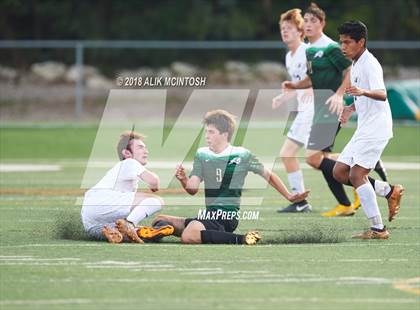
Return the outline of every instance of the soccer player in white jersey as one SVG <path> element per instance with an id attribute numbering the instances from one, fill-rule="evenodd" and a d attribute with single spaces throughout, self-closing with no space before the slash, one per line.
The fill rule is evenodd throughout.
<path id="1" fill-rule="evenodd" d="M 99 240 L 107 239 L 111 243 L 122 243 L 124 239 L 139 243 L 144 243 L 140 237 L 142 232 L 136 225 L 142 220 L 160 210 L 163 205 L 163 200 L 158 196 L 141 192 L 137 192 L 139 180 L 145 182 L 152 191 L 157 191 L 159 186 L 159 177 L 154 173 L 145 168 L 148 157 L 148 150 L 144 142 L 144 137 L 138 133 L 132 132 L 125 132 L 121 135 L 117 146 L 117 150 L 120 161 L 106 173 L 104 177 L 94 186 L 85 193 L 81 214 L 82 220 L 85 230 L 89 237 Z M 166 231 L 172 227 L 166 227 Z"/>
<path id="2" fill-rule="evenodd" d="M 286 141 L 284 143 L 280 152 L 280 156 L 287 172 L 289 185 L 293 193 L 305 192 L 303 174 L 297 158 L 297 153 L 302 147 L 306 147 L 308 141 L 311 128 L 314 111 L 312 96 L 308 90 L 299 90 L 295 91 L 287 90 L 283 90 L 282 94 L 274 98 L 272 104 L 273 110 L 283 104 L 288 103 L 297 98 L 298 103 L 296 116 L 288 132 Z M 281 14 L 279 24 L 282 40 L 287 46 L 289 50 L 286 56 L 286 67 L 289 75 L 292 81 L 299 81 L 306 77 L 306 56 L 305 51 L 308 45 L 303 42 L 304 33 L 303 26 L 304 21 L 300 9 L 293 9 Z M 310 212 L 313 207 L 305 200 L 298 203 L 293 203 L 282 209 L 277 212 Z"/>
<path id="3" fill-rule="evenodd" d="M 360 205 L 360 201 L 356 193 L 354 204 L 350 201 L 342 185 L 333 178 L 333 170 L 335 163 L 335 156 L 331 154 L 335 138 L 340 128 L 337 116 L 343 110 L 343 97 L 345 89 L 349 84 L 349 69 L 351 65 L 351 61 L 343 55 L 339 45 L 330 38 L 324 34 L 323 30 L 326 24 L 326 13 L 314 3 L 311 3 L 304 13 L 304 27 L 305 35 L 310 44 L 306 49 L 307 69 L 307 75 L 304 79 L 297 81 L 286 81 L 282 83 L 283 88 L 294 89 L 314 88 L 314 115 L 311 130 L 306 149 L 306 162 L 314 168 L 320 170 L 328 186 L 338 203 L 332 210 L 322 213 L 322 215 L 328 217 L 353 215 Z M 383 167 L 378 163 L 378 170 L 383 171 Z M 330 96 L 333 91 L 334 95 Z"/>
<path id="4" fill-rule="evenodd" d="M 378 61 L 366 48 L 367 32 L 366 26 L 361 21 L 350 21 L 345 23 L 338 28 L 341 47 L 344 54 L 353 61 L 350 73 L 351 86 L 346 89 L 346 93 L 354 97 L 354 102 L 351 106 L 345 107 L 339 119 L 343 123 L 347 122 L 352 113 L 356 111 L 358 115 L 357 128 L 353 136 L 339 156 L 333 170 L 334 178 L 344 184 L 351 184 L 356 190 L 360 198 L 363 209 L 371 224 L 371 228 L 365 232 L 353 237 L 363 239 L 388 239 L 389 233 L 383 223 L 376 198 L 376 194 L 387 198 L 389 210 L 388 221 L 392 220 L 400 209 L 400 201 L 404 190 L 401 185 L 391 185 L 386 182 L 376 181 L 368 177 L 369 172 L 374 168 L 389 140 L 393 137 L 392 126 L 392 117 L 383 78 L 382 68 Z"/>

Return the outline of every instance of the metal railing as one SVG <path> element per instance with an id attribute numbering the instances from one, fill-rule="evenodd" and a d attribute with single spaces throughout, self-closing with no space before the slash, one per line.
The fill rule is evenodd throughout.
<path id="1" fill-rule="evenodd" d="M 85 40 L 81 41 L 75 40 L 1 40 L 0 44 L 1 49 L 15 48 L 22 49 L 50 48 L 55 49 L 75 49 L 75 64 L 77 68 L 78 76 L 76 80 L 75 95 L 75 118 L 80 119 L 83 112 L 83 73 L 84 49 L 90 48 L 111 49 L 282 49 L 287 48 L 285 44 L 279 41 L 159 41 L 155 40 L 145 41 L 123 40 L 119 41 L 111 40 Z M 374 49 L 420 49 L 420 41 L 368 41 L 368 47 Z"/>

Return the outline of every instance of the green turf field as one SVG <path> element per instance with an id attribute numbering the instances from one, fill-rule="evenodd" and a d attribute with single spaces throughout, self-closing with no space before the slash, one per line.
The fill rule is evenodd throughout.
<path id="1" fill-rule="evenodd" d="M 242 210 L 259 211 L 259 220 L 242 220 L 238 229 L 242 233 L 250 229 L 258 229 L 263 235 L 263 241 L 255 247 L 219 245 L 181 245 L 177 239 L 172 237 L 159 244 L 129 244 L 115 245 L 87 240 L 82 231 L 79 221 L 80 206 L 75 203 L 81 196 L 80 184 L 96 133 L 96 127 L 23 128 L 5 127 L 0 130 L 0 164 L 41 164 L 58 165 L 59 171 L 23 172 L 2 172 L 0 182 L 1 189 L 0 210 L 0 309 L 263 309 L 420 309 L 420 212 L 419 127 L 395 127 L 395 136 L 384 154 L 385 162 L 409 163 L 411 168 L 388 169 L 391 182 L 404 184 L 406 190 L 401 211 L 395 221 L 387 224 L 392 236 L 388 241 L 354 241 L 350 236 L 367 228 L 368 224 L 361 209 L 354 217 L 326 219 L 321 217 L 320 213 L 334 206 L 334 200 L 318 171 L 304 169 L 306 186 L 311 190 L 310 201 L 315 210 L 312 214 L 280 215 L 274 211 L 287 204 L 272 189 L 246 190 L 243 197 L 264 196 L 263 206 L 247 205 Z M 195 216 L 200 206 L 184 206 L 167 204 L 165 213 L 183 216 Z M 337 142 L 338 151 L 352 134 L 352 129 L 344 129 Z M 264 149 L 264 138 L 270 132 L 262 129 L 254 133 L 262 137 L 256 140 L 256 147 Z M 168 201 L 183 199 L 185 194 L 163 193 L 163 197 Z M 384 219 L 387 217 L 386 200 L 378 198 Z M 156 169 L 158 175 L 169 176 L 173 171 L 169 169 Z M 285 170 L 275 168 L 280 176 L 286 181 Z M 154 154 L 149 161 L 167 159 Z M 249 176 L 252 182 L 258 176 Z"/>

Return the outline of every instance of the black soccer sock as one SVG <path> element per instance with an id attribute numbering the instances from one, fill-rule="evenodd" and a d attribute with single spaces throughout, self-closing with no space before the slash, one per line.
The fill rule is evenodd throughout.
<path id="1" fill-rule="evenodd" d="M 368 179 L 373 188 L 375 189 L 375 179 L 371 178 L 373 177 L 368 176 Z"/>
<path id="2" fill-rule="evenodd" d="M 324 157 L 319 167 L 331 191 L 336 199 L 339 203 L 340 204 L 345 206 L 349 206 L 352 204 L 351 203 L 345 192 L 343 185 L 336 180 L 333 176 L 333 169 L 336 162 L 337 161 Z"/>
<path id="3" fill-rule="evenodd" d="M 201 239 L 203 244 L 243 244 L 244 235 L 242 235 L 226 232 L 211 230 L 202 230 L 201 233 Z"/>
<path id="4" fill-rule="evenodd" d="M 368 180 L 371 185 L 374 189 L 375 191 L 375 182 L 376 180 L 369 176 L 368 175 Z M 391 194 L 390 193 L 392 193 L 393 187 L 392 185 L 388 183 L 390 185 L 391 189 L 391 190 L 385 198 L 389 198 L 387 196 Z M 354 187 L 351 183 L 349 179 L 348 182 L 347 181 L 346 185 Z"/>
<path id="5" fill-rule="evenodd" d="M 374 170 L 380 177 L 382 180 L 383 181 L 387 182 L 387 173 L 382 161 L 380 159 L 376 164 Z"/>

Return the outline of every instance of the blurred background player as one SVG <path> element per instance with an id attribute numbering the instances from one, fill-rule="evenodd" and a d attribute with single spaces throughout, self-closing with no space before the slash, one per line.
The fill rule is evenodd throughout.
<path id="1" fill-rule="evenodd" d="M 297 113 L 293 122 L 288 132 L 286 141 L 284 143 L 280 152 L 280 156 L 286 169 L 290 189 L 294 193 L 304 192 L 305 191 L 303 174 L 297 158 L 297 154 L 300 149 L 307 146 L 309 136 L 311 128 L 314 111 L 312 95 L 308 90 L 299 90 L 295 91 L 285 90 L 281 94 L 273 99 L 272 107 L 276 110 L 281 104 L 289 103 L 296 97 L 298 102 Z M 304 33 L 303 26 L 304 22 L 300 9 L 293 9 L 281 14 L 279 23 L 282 40 L 287 46 L 289 50 L 286 56 L 285 62 L 288 73 L 292 81 L 299 81 L 306 77 L 306 57 L 305 53 L 307 46 L 303 41 Z M 301 202 L 291 204 L 285 208 L 278 210 L 280 212 L 309 212 L 313 209 L 306 199 Z"/>
<path id="2" fill-rule="evenodd" d="M 339 204 L 331 210 L 321 214 L 327 217 L 353 215 L 360 206 L 360 201 L 355 191 L 355 200 L 352 205 L 343 187 L 333 176 L 333 168 L 336 162 L 331 154 L 335 138 L 340 128 L 338 118 L 343 108 L 343 97 L 345 89 L 349 84 L 349 68 L 352 62 L 343 55 L 338 44 L 323 33 L 326 22 L 326 13 L 315 4 L 311 3 L 304 13 L 304 31 L 309 43 L 306 53 L 307 63 L 307 77 L 300 81 L 283 81 L 283 88 L 300 89 L 314 87 L 314 116 L 307 147 L 306 162 L 312 167 L 321 171 L 330 189 Z M 330 92 L 335 92 L 331 97 Z"/>
<path id="3" fill-rule="evenodd" d="M 144 242 L 138 237 L 136 225 L 142 220 L 160 210 L 163 205 L 163 200 L 159 197 L 155 195 L 137 192 L 139 180 L 145 182 L 152 191 L 157 191 L 159 187 L 159 179 L 157 175 L 145 168 L 148 157 L 148 150 L 144 142 L 144 138 L 142 135 L 132 131 L 128 131 L 121 134 L 117 147 L 117 151 L 120 161 L 114 167 L 110 169 L 100 181 L 85 193 L 81 214 L 83 225 L 88 236 L 94 239 L 101 240 L 107 239 L 110 243 L 120 243 L 125 239 L 140 243 Z"/>
<path id="4" fill-rule="evenodd" d="M 153 225 L 158 225 L 162 222 L 172 225 L 175 229 L 175 235 L 181 237 L 182 243 L 191 244 L 244 244 L 253 245 L 257 243 L 261 237 L 258 232 L 251 231 L 243 235 L 233 233 L 237 227 L 239 222 L 237 217 L 229 218 L 217 215 L 221 212 L 232 215 L 238 214 L 240 207 L 240 202 L 245 179 L 249 171 L 261 176 L 283 196 L 291 202 L 296 202 L 304 200 L 309 192 L 291 194 L 276 174 L 265 168 L 251 152 L 245 148 L 232 146 L 230 142 L 235 129 L 235 117 L 223 109 L 207 112 L 203 122 L 205 126 L 205 138 L 208 146 L 198 149 L 193 164 L 193 169 L 188 178 L 181 164 L 176 171 L 176 176 L 187 193 L 193 195 L 197 194 L 201 182 L 204 182 L 205 190 L 206 212 L 205 218 L 184 218 L 164 215 L 160 215 L 153 221 Z"/>
<path id="5" fill-rule="evenodd" d="M 371 228 L 367 231 L 353 237 L 364 239 L 388 239 L 389 233 L 383 224 L 375 194 L 388 198 L 389 222 L 393 219 L 400 209 L 400 201 L 404 190 L 402 186 L 397 184 L 393 186 L 386 182 L 368 179 L 369 172 L 374 168 L 389 140 L 393 137 L 392 126 L 392 117 L 383 77 L 383 70 L 378 61 L 366 48 L 367 34 L 367 28 L 361 21 L 350 21 L 345 23 L 338 28 L 342 51 L 347 57 L 353 60 L 350 75 L 351 86 L 346 89 L 346 93 L 354 97 L 354 103 L 344 108 L 343 112 L 340 117 L 341 122 L 346 123 L 354 110 L 358 115 L 357 128 L 354 134 L 339 156 L 334 168 L 334 177 L 343 184 L 351 183 L 358 193 L 365 213 L 371 224 Z"/>

